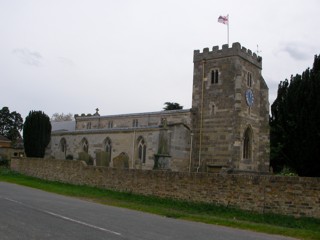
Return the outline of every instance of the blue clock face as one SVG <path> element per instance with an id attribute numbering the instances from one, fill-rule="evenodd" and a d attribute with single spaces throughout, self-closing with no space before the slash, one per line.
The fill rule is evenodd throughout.
<path id="1" fill-rule="evenodd" d="M 251 107 L 253 104 L 254 100 L 253 91 L 251 89 L 247 89 L 245 94 L 247 105 Z"/>

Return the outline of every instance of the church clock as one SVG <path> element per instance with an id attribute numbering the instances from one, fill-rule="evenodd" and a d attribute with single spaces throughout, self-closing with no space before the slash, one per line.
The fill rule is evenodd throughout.
<path id="1" fill-rule="evenodd" d="M 247 104 L 250 108 L 253 104 L 254 100 L 253 91 L 251 89 L 247 89 L 245 95 Z"/>

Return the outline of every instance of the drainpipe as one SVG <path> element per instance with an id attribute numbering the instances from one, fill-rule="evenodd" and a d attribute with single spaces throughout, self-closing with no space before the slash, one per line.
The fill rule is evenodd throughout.
<path id="1" fill-rule="evenodd" d="M 134 160 L 135 146 L 135 140 L 136 132 L 134 129 L 133 136 L 133 140 L 132 144 L 133 142 L 132 151 L 132 170 L 134 167 Z"/>
<path id="2" fill-rule="evenodd" d="M 190 152 L 189 167 L 189 173 L 191 173 L 192 158 L 193 143 L 193 135 L 194 135 L 192 131 L 190 131 Z"/>
<path id="3" fill-rule="evenodd" d="M 202 145 L 202 137 L 203 119 L 203 111 L 204 93 L 204 82 L 206 81 L 204 68 L 205 66 L 206 61 L 205 58 L 202 62 L 202 77 L 201 82 L 202 80 L 201 100 L 200 118 L 199 141 L 199 156 L 198 163 L 197 172 L 199 172 L 199 169 L 201 165 L 201 161 Z"/>

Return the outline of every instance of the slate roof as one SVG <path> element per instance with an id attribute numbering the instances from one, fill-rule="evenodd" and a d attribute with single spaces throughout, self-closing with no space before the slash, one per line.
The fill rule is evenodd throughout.
<path id="1" fill-rule="evenodd" d="M 52 132 L 64 132 L 75 131 L 75 123 L 76 125 L 75 121 L 66 121 L 56 122 L 52 121 L 51 123 L 52 127 Z"/>

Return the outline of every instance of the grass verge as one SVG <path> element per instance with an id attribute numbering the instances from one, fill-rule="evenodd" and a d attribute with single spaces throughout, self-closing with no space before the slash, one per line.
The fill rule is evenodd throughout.
<path id="1" fill-rule="evenodd" d="M 42 180 L 13 172 L 5 168 L 0 168 L 0 181 L 5 181 L 35 188 L 55 193 L 84 199 L 108 205 L 132 209 L 160 215 L 172 218 L 188 220 L 237 228 L 250 230 L 272 234 L 276 234 L 293 237 L 301 239 L 320 239 L 320 219 L 308 218 L 295 218 L 290 216 L 286 216 L 273 214 L 260 214 L 228 207 L 218 206 L 213 204 L 197 203 L 193 203 L 169 199 L 165 199 L 149 196 L 144 196 L 130 193 L 120 192 L 86 186 L 77 186 L 69 184 Z"/>

